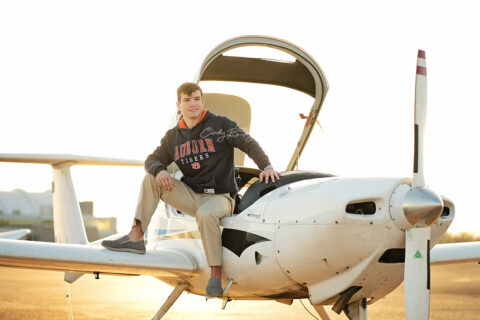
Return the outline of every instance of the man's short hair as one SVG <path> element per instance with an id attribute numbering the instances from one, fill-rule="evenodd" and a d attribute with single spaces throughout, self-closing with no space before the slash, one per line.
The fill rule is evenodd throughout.
<path id="1" fill-rule="evenodd" d="M 198 90 L 199 90 L 202 97 L 203 97 L 203 93 L 201 88 L 200 87 L 200 86 L 195 83 L 187 82 L 184 83 L 178 87 L 177 92 L 177 98 L 180 102 L 182 93 L 188 96 L 189 96 L 194 92 Z"/>

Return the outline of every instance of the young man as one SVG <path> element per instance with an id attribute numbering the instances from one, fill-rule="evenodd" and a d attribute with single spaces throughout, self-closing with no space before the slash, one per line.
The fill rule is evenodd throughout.
<path id="1" fill-rule="evenodd" d="M 238 192 L 234 172 L 234 147 L 241 149 L 251 157 L 262 171 L 259 180 L 266 183 L 279 179 L 279 175 L 272 167 L 268 158 L 257 142 L 237 126 L 236 123 L 225 117 L 215 115 L 203 109 L 204 101 L 201 88 L 196 83 L 184 83 L 177 90 L 177 107 L 183 116 L 175 128 L 169 130 L 162 139 L 160 144 L 146 160 L 145 167 L 147 173 L 143 181 L 135 214 L 134 224 L 129 234 L 119 239 L 111 241 L 106 240 L 101 243 L 107 249 L 145 254 L 144 233 L 159 202 L 161 200 L 184 213 L 195 217 L 197 222 L 208 263 L 211 268 L 211 276 L 206 289 L 207 296 L 222 297 L 223 292 L 221 280 L 222 270 L 222 246 L 219 219 L 232 214 L 235 203 L 231 195 Z M 181 181 L 171 177 L 166 168 L 172 161 L 176 163 L 183 174 Z"/>

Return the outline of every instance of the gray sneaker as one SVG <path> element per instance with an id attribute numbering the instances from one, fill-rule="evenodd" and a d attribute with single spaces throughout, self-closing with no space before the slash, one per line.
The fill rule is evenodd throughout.
<path id="1" fill-rule="evenodd" d="M 211 279 L 210 277 L 208 284 L 206 288 L 206 296 L 209 297 L 213 297 L 222 298 L 223 296 L 223 291 L 222 287 L 221 278 L 212 277 Z"/>
<path id="2" fill-rule="evenodd" d="M 102 241 L 101 245 L 106 248 L 110 250 L 116 251 L 129 252 L 139 254 L 145 254 L 146 250 L 144 240 L 134 242 L 129 240 L 128 234 L 116 240 L 106 240 Z"/>

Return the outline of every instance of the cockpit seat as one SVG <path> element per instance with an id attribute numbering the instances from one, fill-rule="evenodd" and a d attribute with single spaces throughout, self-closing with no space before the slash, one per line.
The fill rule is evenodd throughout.
<path id="1" fill-rule="evenodd" d="M 269 182 L 268 184 L 258 181 L 254 182 L 246 191 L 238 204 L 237 208 L 235 213 L 240 213 L 246 209 L 263 196 L 279 187 L 303 180 L 317 178 L 333 177 L 335 175 L 316 172 L 306 171 L 286 171 L 281 173 L 282 174 L 279 180 L 277 180 L 273 183 Z"/>

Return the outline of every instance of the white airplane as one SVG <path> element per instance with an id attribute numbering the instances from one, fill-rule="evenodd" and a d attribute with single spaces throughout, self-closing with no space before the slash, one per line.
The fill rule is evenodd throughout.
<path id="1" fill-rule="evenodd" d="M 323 306 L 333 304 L 333 310 L 340 314 L 343 310 L 350 320 L 367 319 L 367 306 L 384 297 L 405 281 L 405 307 L 408 320 L 429 318 L 430 265 L 480 261 L 480 242 L 435 245 L 451 223 L 455 214 L 454 202 L 426 187 L 423 175 L 423 139 L 426 116 L 426 76 L 425 53 L 419 50 L 417 65 L 415 111 L 415 146 L 413 178 L 343 178 L 315 172 L 293 171 L 315 124 L 328 89 L 325 75 L 312 57 L 294 44 L 275 38 L 260 36 L 245 36 L 231 39 L 214 48 L 205 59 L 194 81 L 235 81 L 279 85 L 297 90 L 313 97 L 314 101 L 295 150 L 281 179 L 272 184 L 256 182 L 260 170 L 242 166 L 244 154 L 237 153 L 235 157 L 238 184 L 245 192 L 238 197 L 234 216 L 221 220 L 223 248 L 224 299 L 223 308 L 229 300 L 273 300 L 290 305 L 294 299 L 308 299 L 323 320 L 330 319 Z M 203 295 L 210 273 L 194 219 L 161 202 L 147 232 L 147 254 L 141 255 L 110 251 L 95 243 L 88 243 L 70 173 L 71 165 L 143 165 L 143 161 L 137 161 L 61 155 L 0 154 L 0 161 L 50 164 L 53 168 L 53 187 L 55 243 L 0 239 L 0 266 L 65 271 L 65 281 L 72 282 L 84 273 L 116 275 L 150 275 L 174 287 L 173 291 L 152 319 L 161 319 L 183 291 Z M 250 110 L 247 101 L 235 96 L 205 92 L 206 107 L 216 113 L 227 115 L 248 131 L 250 123 Z M 223 55 L 229 50 L 244 46 L 266 46 L 289 54 L 296 59 L 291 63 L 276 60 Z M 171 167 L 172 172 L 178 179 L 181 173 Z"/>

